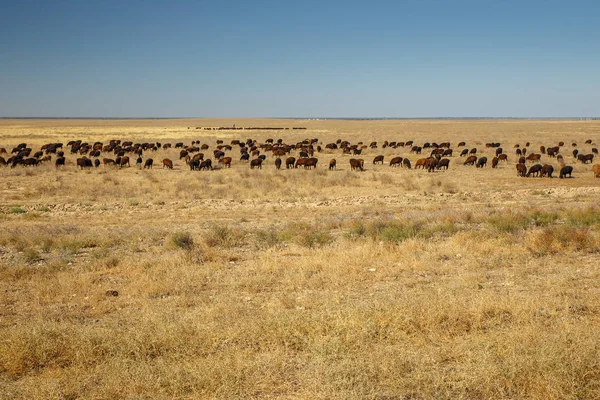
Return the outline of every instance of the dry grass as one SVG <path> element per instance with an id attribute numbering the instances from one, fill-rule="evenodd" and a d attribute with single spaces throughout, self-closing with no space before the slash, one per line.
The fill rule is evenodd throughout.
<path id="1" fill-rule="evenodd" d="M 316 171 L 274 169 L 271 157 L 260 172 L 236 161 L 230 170 L 189 172 L 175 150 L 161 150 L 151 157 L 175 159 L 175 171 L 102 168 L 80 172 L 72 164 L 57 172 L 53 167 L 1 169 L 0 239 L 0 398 L 368 398 L 372 399 L 487 398 L 600 398 L 600 305 L 600 210 L 596 204 L 600 191 L 589 166 L 575 165 L 574 180 L 516 178 L 514 160 L 496 170 L 463 167 L 454 156 L 449 171 L 432 173 L 370 165 L 364 173 L 350 172 L 346 157 L 336 153 L 319 155 L 320 161 L 338 158 L 338 170 L 329 172 L 320 164 Z M 533 146 L 575 141 L 585 149 L 584 140 L 599 137 L 600 125 L 595 122 L 503 121 L 235 121 L 236 125 L 307 126 L 307 131 L 282 133 L 288 142 L 318 136 L 325 144 L 340 137 L 356 140 L 464 141 L 486 154 L 485 141 L 501 141 L 512 159 L 512 144 L 531 137 Z M 277 132 L 203 132 L 192 127 L 230 125 L 232 121 L 84 121 L 2 121 L 1 148 L 24 141 L 36 144 L 76 137 L 90 140 L 129 137 L 137 140 L 214 142 L 215 138 L 280 137 Z M 366 161 L 378 154 L 416 157 L 404 149 L 367 149 Z"/>

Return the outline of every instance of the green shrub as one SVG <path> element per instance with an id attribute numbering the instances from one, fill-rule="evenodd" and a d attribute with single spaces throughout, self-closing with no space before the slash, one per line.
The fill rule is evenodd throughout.
<path id="1" fill-rule="evenodd" d="M 492 226 L 495 230 L 504 233 L 515 233 L 526 228 L 530 225 L 530 220 L 527 216 L 520 214 L 506 213 L 508 214 L 492 216 L 487 219 L 488 224 Z"/>
<path id="2" fill-rule="evenodd" d="M 557 221 L 559 217 L 557 213 L 541 211 L 537 210 L 529 216 L 534 225 L 539 226 L 546 226 L 551 224 Z"/>
<path id="3" fill-rule="evenodd" d="M 8 212 L 11 214 L 25 214 L 27 211 L 24 209 L 18 206 L 14 206 L 16 207 L 11 207 Z"/>
<path id="4" fill-rule="evenodd" d="M 375 228 L 375 233 L 377 238 L 385 242 L 393 242 L 395 243 L 402 242 L 409 239 L 417 237 L 422 233 L 422 227 L 420 223 L 407 223 L 396 221 L 392 221 L 383 225 L 377 225 Z"/>
<path id="5" fill-rule="evenodd" d="M 600 225 L 600 208 L 596 207 L 586 209 L 578 210 L 570 210 L 567 214 L 566 218 L 566 222 L 570 225 L 575 226 L 582 226 L 587 227 L 596 225 Z"/>

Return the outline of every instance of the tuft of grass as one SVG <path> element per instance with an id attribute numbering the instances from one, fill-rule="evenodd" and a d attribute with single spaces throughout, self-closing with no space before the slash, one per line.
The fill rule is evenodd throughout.
<path id="1" fill-rule="evenodd" d="M 280 245 L 283 241 L 281 235 L 273 228 L 269 228 L 267 229 L 259 229 L 253 230 L 252 235 L 253 233 L 254 244 L 257 249 L 267 249 L 275 247 Z"/>
<path id="2" fill-rule="evenodd" d="M 168 243 L 171 247 L 186 250 L 191 250 L 194 246 L 194 241 L 192 235 L 188 232 L 180 231 L 172 234 L 169 238 Z"/>
<path id="3" fill-rule="evenodd" d="M 40 254 L 35 248 L 29 247 L 23 250 L 22 254 L 23 258 L 26 262 L 31 263 L 38 261 L 41 259 Z"/>
<path id="4" fill-rule="evenodd" d="M 283 241 L 288 242 L 294 242 L 301 246 L 309 248 L 317 248 L 325 246 L 332 243 L 334 240 L 331 230 L 320 224 L 294 223 L 289 225 L 279 234 L 279 238 Z"/>
<path id="5" fill-rule="evenodd" d="M 367 227 L 363 221 L 353 221 L 350 225 L 350 226 L 346 231 L 344 236 L 349 239 L 353 240 L 361 238 L 363 238 L 367 235 L 368 231 Z"/>
<path id="6" fill-rule="evenodd" d="M 531 220 L 535 226 L 546 226 L 551 224 L 555 222 L 559 219 L 559 214 L 555 212 L 549 212 L 537 210 L 530 215 Z"/>
<path id="7" fill-rule="evenodd" d="M 23 214 L 27 213 L 27 211 L 21 207 L 17 206 L 16 206 L 9 208 L 8 213 L 11 214 L 15 214 L 20 215 L 18 214 Z"/>
<path id="8" fill-rule="evenodd" d="M 325 246 L 333 242 L 334 239 L 330 231 L 323 229 L 316 228 L 318 229 L 310 229 L 306 231 L 302 232 L 296 237 L 296 242 L 301 245 L 305 247 L 312 248 L 317 248 Z"/>
<path id="9" fill-rule="evenodd" d="M 530 219 L 526 216 L 522 214 L 512 213 L 504 213 L 506 214 L 492 216 L 487 219 L 487 223 L 495 230 L 502 233 L 508 233 L 513 234 L 523 230 L 527 228 L 530 224 Z"/>
<path id="10" fill-rule="evenodd" d="M 566 223 L 573 226 L 584 226 L 582 227 L 599 226 L 600 224 L 600 207 L 593 207 L 591 208 L 583 209 L 579 209 L 569 210 L 566 214 Z"/>
<path id="11" fill-rule="evenodd" d="M 204 236 L 204 241 L 208 247 L 221 247 L 226 248 L 241 247 L 245 242 L 246 231 L 238 229 L 234 229 L 227 226 L 219 225 L 212 225 Z"/>
<path id="12" fill-rule="evenodd" d="M 370 227 L 371 235 L 375 238 L 382 241 L 387 242 L 397 243 L 420 236 L 423 236 L 422 224 L 415 222 L 389 221 L 391 222 L 383 222 L 375 223 Z"/>

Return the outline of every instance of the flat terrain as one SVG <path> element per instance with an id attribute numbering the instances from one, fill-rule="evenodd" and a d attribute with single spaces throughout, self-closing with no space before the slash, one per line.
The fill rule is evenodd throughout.
<path id="1" fill-rule="evenodd" d="M 599 398 L 600 389 L 600 179 L 594 178 L 591 164 L 576 162 L 572 149 L 588 155 L 600 142 L 600 121 L 367 121 L 188 119 L 182 120 L 0 120 L 0 148 L 10 150 L 23 141 L 36 152 L 43 144 L 76 140 L 108 143 L 110 139 L 167 143 L 200 141 L 211 146 L 202 152 L 211 157 L 217 141 L 282 139 L 290 145 L 312 137 L 323 147 L 316 170 L 277 169 L 269 152 L 261 170 L 251 170 L 234 146 L 232 167 L 192 172 L 174 148 L 143 152 L 156 161 L 152 171 L 133 166 L 121 169 L 108 165 L 81 171 L 65 145 L 66 166 L 56 169 L 53 161 L 34 167 L 0 168 L 0 398 L 341 398 L 399 399 L 458 398 Z M 565 163 L 574 167 L 572 179 L 517 177 L 514 144 L 538 153 L 540 146 L 556 146 L 561 141 Z M 409 147 L 382 148 L 383 141 L 450 142 L 455 153 L 446 172 L 389 167 L 392 156 L 407 157 L 413 162 L 430 154 L 412 155 Z M 456 146 L 461 140 L 491 161 L 495 150 L 484 144 L 498 141 L 509 158 L 495 169 L 464 166 Z M 350 156 L 324 146 L 339 139 L 379 146 L 363 150 L 365 172 L 350 171 Z M 195 128 L 233 126 L 242 127 L 303 127 L 307 130 L 208 130 Z M 558 161 L 543 155 L 541 162 L 552 164 L 558 177 Z M 163 157 L 174 161 L 174 170 L 162 169 Z M 385 155 L 384 165 L 372 165 L 375 155 Z M 331 158 L 337 159 L 337 170 L 326 169 Z"/>

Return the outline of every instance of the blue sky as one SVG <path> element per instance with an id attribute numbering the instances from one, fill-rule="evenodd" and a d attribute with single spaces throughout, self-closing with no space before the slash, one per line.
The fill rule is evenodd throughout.
<path id="1" fill-rule="evenodd" d="M 413 117 L 506 116 L 523 117 L 600 116 L 600 1 L 514 1 L 510 0 L 448 1 L 218 1 L 26 1 L 0 1 L 0 116 L 97 117 L 309 117 Z"/>

